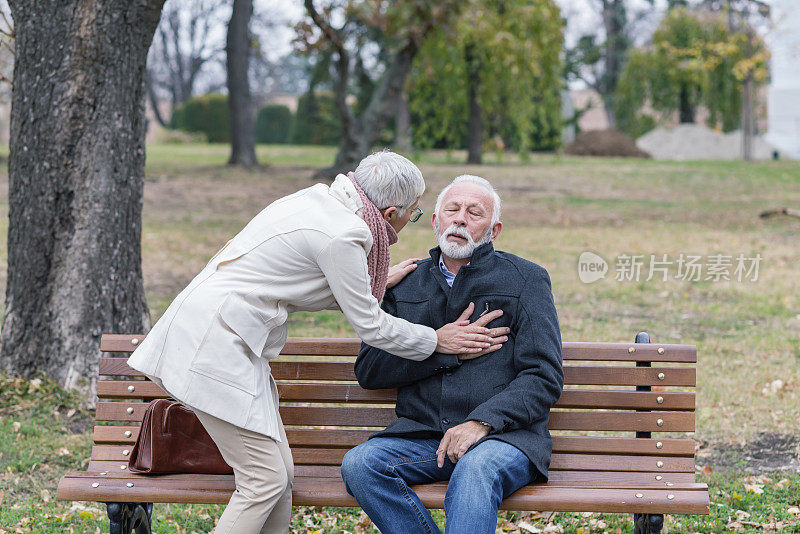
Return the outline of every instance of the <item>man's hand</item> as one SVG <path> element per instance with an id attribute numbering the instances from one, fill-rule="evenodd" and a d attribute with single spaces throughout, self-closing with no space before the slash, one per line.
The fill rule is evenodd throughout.
<path id="1" fill-rule="evenodd" d="M 463 353 L 458 355 L 458 359 L 461 361 L 473 359 L 495 351 L 500 349 L 508 339 L 507 334 L 511 333 L 509 327 L 489 328 L 487 334 L 491 339 L 490 346 L 474 353 Z M 484 327 L 490 322 L 502 314 L 502 310 L 498 310 L 486 314 L 478 318 L 472 325 L 477 326 Z"/>
<path id="2" fill-rule="evenodd" d="M 470 447 L 488 434 L 490 429 L 489 427 L 473 420 L 470 420 L 456 426 L 452 427 L 446 431 L 437 450 L 437 464 L 439 468 L 443 468 L 445 455 L 454 464 L 465 454 Z"/>
<path id="3" fill-rule="evenodd" d="M 411 258 L 389 268 L 386 287 L 391 288 L 398 284 L 401 281 L 410 273 L 417 268 L 416 262 L 422 261 L 422 258 Z"/>
<path id="4" fill-rule="evenodd" d="M 471 302 L 461 315 L 455 322 L 447 324 L 436 330 L 438 341 L 436 351 L 445 354 L 476 354 L 490 348 L 499 342 L 489 335 L 491 329 L 482 326 L 499 317 L 503 314 L 502 310 L 495 310 L 483 316 L 483 325 L 479 325 L 478 321 L 470 324 L 469 319 L 474 309 L 474 303 Z"/>

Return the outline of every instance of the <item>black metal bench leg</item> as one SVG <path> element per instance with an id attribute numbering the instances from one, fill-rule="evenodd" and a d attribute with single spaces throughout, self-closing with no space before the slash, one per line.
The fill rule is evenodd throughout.
<path id="1" fill-rule="evenodd" d="M 661 534 L 663 526 L 664 515 L 660 514 L 634 514 L 634 534 Z"/>
<path id="2" fill-rule="evenodd" d="M 133 530 L 137 534 L 151 534 L 151 527 L 152 503 L 106 503 L 107 507 L 107 511 L 110 521 L 110 534 L 130 534 Z"/>

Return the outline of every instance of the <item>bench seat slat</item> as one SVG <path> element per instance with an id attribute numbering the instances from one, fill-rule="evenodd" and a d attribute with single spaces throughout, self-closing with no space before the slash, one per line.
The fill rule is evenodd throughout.
<path id="1" fill-rule="evenodd" d="M 606 487 L 638 487 L 644 484 L 654 487 L 687 487 L 695 484 L 695 477 L 693 473 L 671 472 L 667 473 L 643 472 L 617 472 L 557 470 L 550 472 L 548 484 L 575 487 L 582 486 L 595 487 L 599 485 Z M 101 480 L 105 478 L 117 478 L 135 482 L 140 479 L 163 480 L 173 479 L 178 480 L 201 480 L 213 483 L 225 482 L 233 490 L 233 475 L 189 474 L 176 474 L 152 476 L 135 474 L 125 470 L 107 470 L 102 472 L 94 471 L 72 471 L 66 476 Z M 339 467 L 297 465 L 295 469 L 295 477 L 308 477 L 340 479 Z"/>
<path id="2" fill-rule="evenodd" d="M 686 487 L 657 489 L 629 488 L 595 488 L 542 485 L 526 486 L 502 502 L 501 509 L 521 510 L 588 511 L 610 512 L 708 513 L 707 487 L 702 483 Z M 59 482 L 57 497 L 63 500 L 88 500 L 102 502 L 166 502 L 226 504 L 233 489 L 231 482 L 206 480 L 141 478 L 136 480 L 130 488 L 126 485 L 129 479 L 72 477 L 68 475 Z M 323 501 L 332 506 L 357 506 L 356 502 L 345 492 L 343 481 L 329 478 L 295 477 L 293 488 L 293 505 L 313 505 Z M 413 487 L 426 507 L 442 508 L 446 483 L 436 483 Z M 100 485 L 96 488 L 91 488 L 94 480 Z"/>
<path id="3" fill-rule="evenodd" d="M 606 361 L 639 361 L 696 363 L 697 359 L 696 347 L 692 345 L 678 344 L 646 344 L 579 342 L 562 342 L 563 360 Z M 361 345 L 360 340 L 355 338 L 327 338 L 324 342 L 317 338 L 289 337 L 280 354 L 292 356 L 327 356 L 333 354 L 353 357 L 357 355 Z M 142 335 L 130 335 L 106 334 L 101 337 L 101 352 L 131 353 L 146 336 Z M 133 338 L 137 340 L 136 346 L 132 342 Z M 632 347 L 635 352 L 629 352 Z M 659 353 L 660 348 L 663 352 Z"/>
<path id="4" fill-rule="evenodd" d="M 619 453 L 693 457 L 695 442 L 690 439 L 663 438 L 659 439 L 575 436 L 555 435 L 553 439 L 553 452 L 563 452 L 597 454 Z M 312 429 L 286 429 L 287 435 L 291 447 L 341 448 L 348 449 L 366 441 L 373 432 L 369 430 L 327 430 L 323 432 Z M 138 437 L 139 426 L 121 426 L 99 425 L 94 427 L 94 443 L 106 445 L 133 445 Z M 124 432 L 130 432 L 130 436 L 126 436 Z"/>
<path id="5" fill-rule="evenodd" d="M 563 391 L 562 396 L 554 407 L 561 408 L 634 409 L 661 410 L 695 410 L 695 394 L 690 392 L 591 390 L 593 389 L 568 389 Z M 393 404 L 396 399 L 396 389 L 379 390 L 365 390 L 354 384 L 345 384 L 293 383 L 279 382 L 277 385 L 281 401 L 286 402 L 364 403 Z M 151 381 L 128 381 L 104 380 L 97 383 L 97 394 L 100 399 L 141 399 L 168 398 L 169 394 Z"/>

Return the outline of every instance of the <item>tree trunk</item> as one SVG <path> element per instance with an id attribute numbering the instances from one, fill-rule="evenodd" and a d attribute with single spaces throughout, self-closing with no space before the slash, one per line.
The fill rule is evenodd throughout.
<path id="1" fill-rule="evenodd" d="M 354 169 L 363 158 L 369 154 L 391 116 L 396 112 L 397 101 L 419 47 L 413 41 L 409 41 L 392 59 L 373 92 L 368 106 L 358 118 L 353 118 L 346 106 L 346 84 L 342 83 L 344 62 L 337 67 L 336 98 L 342 120 L 343 135 L 334 165 L 318 172 L 316 176 L 331 179 L 337 175 Z"/>
<path id="2" fill-rule="evenodd" d="M 467 68 L 468 100 L 468 138 L 467 142 L 468 154 L 467 163 L 474 164 L 480 164 L 482 160 L 483 136 L 483 128 L 482 111 L 479 100 L 481 80 L 479 59 L 475 56 L 473 46 L 467 46 L 465 59 Z"/>
<path id="3" fill-rule="evenodd" d="M 149 102 L 155 118 L 159 125 L 164 128 L 168 128 L 169 127 L 162 115 L 159 107 L 159 103 L 151 77 L 147 72 L 146 75 L 146 89 Z"/>
<path id="4" fill-rule="evenodd" d="M 754 105 L 754 80 L 752 71 L 749 71 L 743 82 L 742 95 L 742 122 L 741 126 L 742 134 L 742 156 L 745 161 L 752 161 L 753 157 L 753 137 L 755 128 Z M 746 25 L 747 47 L 747 57 L 752 59 L 753 53 L 753 31 L 749 25 Z"/>
<path id="5" fill-rule="evenodd" d="M 743 83 L 742 98 L 742 156 L 745 161 L 753 161 L 753 139 L 755 127 L 753 104 L 754 96 L 754 83 L 752 73 L 748 74 Z"/>
<path id="6" fill-rule="evenodd" d="M 679 103 L 679 115 L 680 123 L 684 123 L 693 124 L 695 121 L 695 116 L 694 107 L 691 101 L 690 89 L 688 84 L 683 83 L 680 88 Z"/>
<path id="7" fill-rule="evenodd" d="M 141 266 L 141 218 L 145 155 L 145 71 L 147 52 L 165 0 L 122 2 L 112 0 L 41 2 L 9 0 L 16 31 L 10 138 L 9 190 L 8 272 L 5 315 L 1 333 L 0 368 L 29 377 L 45 373 L 66 387 L 94 391 L 101 333 L 111 332 L 141 333 L 149 328 L 149 316 L 144 296 Z"/>
<path id="8" fill-rule="evenodd" d="M 228 164 L 252 167 L 257 165 L 255 149 L 254 125 L 251 96 L 248 77 L 250 50 L 250 41 L 249 24 L 253 10 L 252 0 L 234 0 L 232 14 L 228 27 L 226 48 L 231 134 L 231 154 Z"/>
<path id="9" fill-rule="evenodd" d="M 411 120 L 409 106 L 409 96 L 407 91 L 403 87 L 397 100 L 396 129 L 394 148 L 399 152 L 408 154 L 412 149 Z"/>
<path id="10" fill-rule="evenodd" d="M 606 34 L 604 57 L 604 70 L 599 87 L 610 129 L 616 127 L 616 102 L 615 95 L 618 81 L 620 77 L 629 45 L 629 40 L 626 32 L 627 22 L 625 5 L 623 0 L 603 0 L 603 22 Z"/>

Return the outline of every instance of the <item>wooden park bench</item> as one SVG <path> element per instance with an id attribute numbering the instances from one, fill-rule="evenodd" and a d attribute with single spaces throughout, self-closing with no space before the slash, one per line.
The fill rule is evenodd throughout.
<path id="1" fill-rule="evenodd" d="M 553 444 L 549 482 L 524 487 L 502 502 L 502 509 L 520 510 L 633 513 L 636 533 L 649 534 L 662 531 L 663 514 L 706 514 L 710 511 L 707 485 L 695 482 L 694 440 L 681 437 L 661 437 L 661 433 L 694 432 L 695 424 L 696 347 L 691 345 L 650 344 L 648 335 L 640 332 L 635 343 L 564 342 L 563 351 L 566 388 L 550 415 Z M 289 338 L 280 359 L 270 363 L 281 397 L 280 410 L 295 460 L 294 505 L 358 506 L 346 492 L 340 476 L 341 461 L 347 450 L 365 441 L 371 433 L 394 420 L 395 390 L 362 390 L 354 380 L 353 362 L 361 343 L 356 339 Z M 127 365 L 125 357 L 104 357 L 100 363 L 94 444 L 87 471 L 71 471 L 58 482 L 58 500 L 106 502 L 112 534 L 150 533 L 152 502 L 226 504 L 234 488 L 233 476 L 197 474 L 150 476 L 130 474 L 126 465 L 148 402 L 168 394 Z M 104 335 L 100 350 L 115 353 L 131 353 L 144 336 Z M 426 507 L 443 508 L 446 482 L 414 487 Z"/>

